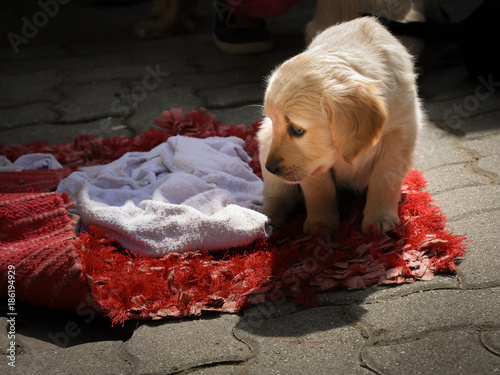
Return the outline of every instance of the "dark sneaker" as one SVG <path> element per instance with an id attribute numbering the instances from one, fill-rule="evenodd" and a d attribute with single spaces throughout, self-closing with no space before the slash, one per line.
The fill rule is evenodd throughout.
<path id="1" fill-rule="evenodd" d="M 247 54 L 264 52 L 270 50 L 273 46 L 272 36 L 265 26 L 265 21 L 263 20 L 256 26 L 247 26 L 239 23 L 232 13 L 232 8 L 220 1 L 215 1 L 214 4 L 215 11 L 213 29 L 213 37 L 216 47 L 223 52 L 231 54 Z"/>

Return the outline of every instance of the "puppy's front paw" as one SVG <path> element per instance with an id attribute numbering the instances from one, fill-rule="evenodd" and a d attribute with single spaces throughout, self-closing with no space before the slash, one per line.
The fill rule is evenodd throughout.
<path id="1" fill-rule="evenodd" d="M 271 225 L 275 230 L 279 228 L 285 221 L 287 217 L 281 212 L 274 210 L 264 208 L 260 210 L 260 212 L 270 218 L 270 223 Z"/>
<path id="2" fill-rule="evenodd" d="M 287 200 L 278 198 L 271 198 L 266 200 L 260 212 L 270 218 L 272 227 L 276 230 L 287 220 L 293 211 L 293 203 Z"/>
<path id="3" fill-rule="evenodd" d="M 327 215 L 329 216 L 317 217 L 312 217 L 308 216 L 304 223 L 303 229 L 305 234 L 316 234 L 333 235 L 338 229 L 340 225 L 340 220 L 338 216 L 334 215 Z"/>
<path id="4" fill-rule="evenodd" d="M 361 227 L 363 234 L 367 233 L 371 230 L 375 230 L 385 232 L 393 228 L 399 224 L 400 220 L 396 212 L 388 212 L 383 214 L 375 215 L 365 215 L 364 219 L 363 219 Z"/>

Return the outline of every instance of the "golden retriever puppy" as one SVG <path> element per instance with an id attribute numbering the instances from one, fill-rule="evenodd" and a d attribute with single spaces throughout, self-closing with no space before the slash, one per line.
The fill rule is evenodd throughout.
<path id="1" fill-rule="evenodd" d="M 264 201 L 262 212 L 271 218 L 271 224 L 276 228 L 290 215 L 303 194 L 307 215 L 304 225 L 304 232 L 334 233 L 340 224 L 336 198 L 337 188 L 345 187 L 366 193 L 367 197 L 361 229 L 366 233 L 371 228 L 386 231 L 398 224 L 398 205 L 403 180 L 410 168 L 419 125 L 424 120 L 417 94 L 412 57 L 401 43 L 373 18 L 364 17 L 328 28 L 316 37 L 304 52 L 286 61 L 269 76 L 264 101 L 265 118 L 259 131 L 260 154 L 264 183 Z"/>

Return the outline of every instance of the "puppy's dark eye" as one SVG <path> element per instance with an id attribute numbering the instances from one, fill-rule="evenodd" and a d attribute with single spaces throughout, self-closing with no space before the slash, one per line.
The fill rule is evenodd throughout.
<path id="1" fill-rule="evenodd" d="M 305 130 L 302 128 L 297 126 L 295 123 L 291 122 L 288 116 L 285 116 L 285 120 L 288 126 L 288 133 L 292 136 L 296 137 L 300 137 L 304 135 L 305 134 Z"/>
<path id="2" fill-rule="evenodd" d="M 290 135 L 297 137 L 301 137 L 302 136 L 305 134 L 305 130 L 302 128 L 300 128 L 295 126 L 291 126 L 290 125 L 289 130 Z"/>

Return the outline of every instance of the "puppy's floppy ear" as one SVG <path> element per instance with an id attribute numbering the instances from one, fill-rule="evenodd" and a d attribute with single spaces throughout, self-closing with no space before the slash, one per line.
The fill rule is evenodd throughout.
<path id="1" fill-rule="evenodd" d="M 322 104 L 328 115 L 335 149 L 340 153 L 346 162 L 351 163 L 354 158 L 363 150 L 376 144 L 381 136 L 382 130 L 388 116 L 385 101 L 377 94 L 373 83 L 367 82 L 353 84 L 342 93 L 332 90 L 325 95 L 322 99 Z"/>

